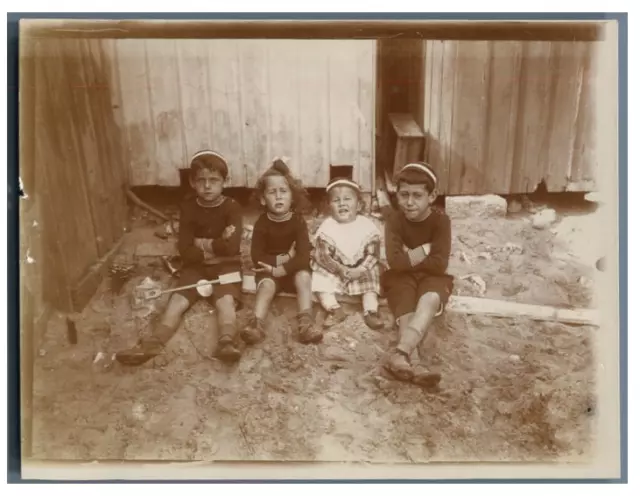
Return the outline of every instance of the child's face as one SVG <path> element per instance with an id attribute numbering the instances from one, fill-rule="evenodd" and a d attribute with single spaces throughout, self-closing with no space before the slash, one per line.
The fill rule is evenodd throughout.
<path id="1" fill-rule="evenodd" d="M 288 213 L 291 209 L 293 195 L 290 187 L 285 177 L 281 176 L 268 176 L 266 179 L 262 202 L 270 212 L 276 215 L 283 215 Z"/>
<path id="2" fill-rule="evenodd" d="M 200 199 L 208 203 L 215 202 L 222 194 L 224 183 L 224 179 L 219 171 L 214 171 L 206 169 L 200 169 L 190 179 L 191 186 L 193 187 Z"/>
<path id="3" fill-rule="evenodd" d="M 336 186 L 329 191 L 330 209 L 332 217 L 337 221 L 341 223 L 345 223 L 353 221 L 357 216 L 359 204 L 358 194 L 350 186 Z"/>
<path id="4" fill-rule="evenodd" d="M 414 221 L 423 219 L 427 214 L 431 205 L 435 199 L 436 192 L 428 193 L 425 185 L 419 184 L 408 184 L 401 182 L 398 186 L 397 198 L 398 204 L 407 219 Z"/>

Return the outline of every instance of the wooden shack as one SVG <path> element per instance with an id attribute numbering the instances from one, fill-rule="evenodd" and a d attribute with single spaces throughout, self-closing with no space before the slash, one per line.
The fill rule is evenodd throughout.
<path id="1" fill-rule="evenodd" d="M 378 126 L 382 130 L 381 167 L 391 172 L 409 157 L 413 160 L 424 159 L 438 169 L 443 194 L 454 195 L 531 193 L 543 182 L 548 192 L 577 191 L 588 192 L 596 188 L 595 86 L 595 41 L 540 41 L 382 40 L 379 48 L 381 71 Z M 424 132 L 424 148 L 415 148 L 415 127 L 406 123 L 408 114 Z"/>
<path id="2" fill-rule="evenodd" d="M 328 180 L 329 164 L 354 164 L 356 177 L 365 190 L 371 191 L 374 174 L 375 90 L 375 40 L 260 40 L 117 39 L 101 41 L 110 69 L 110 88 L 114 106 L 119 114 L 124 142 L 128 149 L 131 186 L 177 186 L 180 182 L 179 170 L 188 166 L 190 156 L 205 147 L 220 151 L 227 158 L 231 170 L 230 187 L 253 187 L 261 173 L 275 156 L 286 156 L 293 171 L 307 187 L 323 187 Z"/>

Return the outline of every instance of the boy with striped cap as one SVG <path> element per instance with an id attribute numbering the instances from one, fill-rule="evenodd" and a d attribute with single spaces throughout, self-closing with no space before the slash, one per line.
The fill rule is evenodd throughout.
<path id="1" fill-rule="evenodd" d="M 405 164 L 396 178 L 398 211 L 392 212 L 388 217 L 385 228 L 385 244 L 389 270 L 383 275 L 383 288 L 399 329 L 399 342 L 386 361 L 385 369 L 399 380 L 414 381 L 426 386 L 435 386 L 440 382 L 440 375 L 424 369 L 417 370 L 412 367 L 410 357 L 424 337 L 434 318 L 442 314 L 453 289 L 453 277 L 446 273 L 451 251 L 451 222 L 446 213 L 432 206 L 436 198 L 437 176 L 432 167 L 423 162 Z"/>
<path id="2" fill-rule="evenodd" d="M 210 150 L 204 150 L 195 154 L 190 161 L 190 183 L 196 194 L 186 199 L 181 205 L 178 249 L 184 265 L 177 286 L 195 285 L 200 279 L 213 280 L 224 274 L 241 271 L 240 244 L 243 230 L 241 208 L 237 202 L 222 193 L 229 173 L 227 162 L 220 154 Z M 151 337 L 140 339 L 134 348 L 116 353 L 117 360 L 124 365 L 135 366 L 141 365 L 161 353 L 165 345 L 177 330 L 184 314 L 201 296 L 196 288 L 175 292 L 171 297 L 159 324 L 153 330 Z M 218 332 L 217 357 L 224 361 L 234 362 L 239 359 L 241 353 L 237 345 L 236 332 L 236 309 L 240 301 L 242 289 L 241 283 L 214 285 L 211 303 L 215 306 Z"/>

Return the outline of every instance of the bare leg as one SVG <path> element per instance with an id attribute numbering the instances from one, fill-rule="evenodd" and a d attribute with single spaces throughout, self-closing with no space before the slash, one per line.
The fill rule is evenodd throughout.
<path id="1" fill-rule="evenodd" d="M 271 279 L 262 279 L 259 283 L 256 293 L 256 298 L 254 310 L 254 316 L 250 318 L 247 324 L 241 332 L 241 337 L 246 344 L 251 345 L 259 343 L 266 337 L 265 326 L 265 320 L 270 306 L 275 296 L 277 288 L 275 281 Z"/>
<path id="2" fill-rule="evenodd" d="M 116 359 L 124 365 L 135 366 L 142 365 L 162 352 L 164 346 L 173 336 L 177 330 L 184 314 L 188 309 L 190 305 L 188 299 L 179 294 L 172 295 L 164 312 L 159 324 L 153 329 L 151 337 L 139 340 L 137 344 L 132 348 L 120 352 L 116 354 Z"/>
<path id="3" fill-rule="evenodd" d="M 276 285 L 274 281 L 270 279 L 262 279 L 260 282 L 256 292 L 256 296 L 254 313 L 257 319 L 263 320 L 267 317 L 268 310 L 276 294 Z"/>
<path id="4" fill-rule="evenodd" d="M 319 343 L 323 337 L 322 331 L 314 326 L 311 310 L 312 305 L 311 274 L 307 271 L 299 271 L 295 276 L 295 282 L 297 295 L 298 309 L 298 338 L 300 342 L 305 344 L 312 343 Z"/>
<path id="5" fill-rule="evenodd" d="M 237 361 L 240 357 L 241 353 L 234 343 L 236 335 L 236 314 L 235 301 L 232 295 L 227 294 L 216 300 L 217 320 L 218 324 L 219 334 L 217 354 L 221 360 L 231 362 Z"/>
<path id="6" fill-rule="evenodd" d="M 410 358 L 426 335 L 430 326 L 440 307 L 440 299 L 438 293 L 426 293 L 419 300 L 414 314 L 408 314 L 400 323 L 400 341 L 397 346 L 396 353 L 389 362 L 391 366 L 388 370 L 401 379 L 407 380 L 411 378 L 417 383 L 425 387 L 434 387 L 439 383 L 441 378 L 440 374 L 431 372 L 421 364 L 415 369 L 411 370 Z"/>
<path id="7" fill-rule="evenodd" d="M 160 324 L 173 329 L 177 329 L 185 312 L 189 309 L 190 305 L 188 299 L 182 295 L 178 294 L 173 294 L 170 299 L 161 319 Z"/>
<path id="8" fill-rule="evenodd" d="M 311 279 L 311 274 L 307 271 L 298 271 L 295 276 L 295 282 L 297 294 L 298 308 L 300 313 L 304 312 L 308 312 L 311 310 L 312 302 Z"/>
<path id="9" fill-rule="evenodd" d="M 416 310 L 404 331 L 400 335 L 400 341 L 396 349 L 410 356 L 422 340 L 438 311 L 440 307 L 440 298 L 438 294 L 430 292 L 421 296 L 416 307 Z"/>

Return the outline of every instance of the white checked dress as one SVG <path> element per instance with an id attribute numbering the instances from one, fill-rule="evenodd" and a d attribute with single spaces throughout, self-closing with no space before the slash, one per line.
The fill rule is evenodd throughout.
<path id="1" fill-rule="evenodd" d="M 379 260 L 381 236 L 381 232 L 371 219 L 359 214 L 351 223 L 339 223 L 334 218 L 330 217 L 323 221 L 316 233 L 313 241 L 314 251 L 311 263 L 312 273 L 312 292 L 341 294 L 355 296 L 370 292 L 380 293 L 380 265 Z M 332 267 L 336 262 L 350 268 L 365 267 L 368 271 L 361 279 L 354 281 L 344 280 Z"/>

